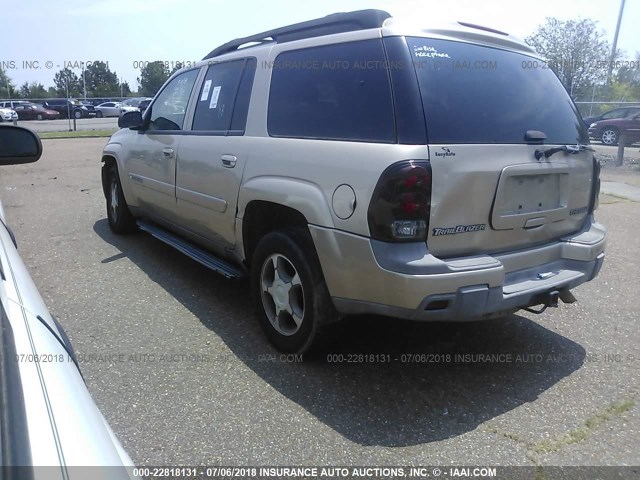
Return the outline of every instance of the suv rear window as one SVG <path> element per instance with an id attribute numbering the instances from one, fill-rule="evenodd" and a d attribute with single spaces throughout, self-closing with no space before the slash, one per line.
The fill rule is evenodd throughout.
<path id="1" fill-rule="evenodd" d="M 269 99 L 268 130 L 271 136 L 394 143 L 396 139 L 393 105 L 388 71 L 384 68 L 385 56 L 381 40 L 363 41 L 284 52 L 277 57 L 271 68 L 273 69 Z"/>
<path id="2" fill-rule="evenodd" d="M 526 130 L 540 130 L 547 135 L 546 144 L 565 144 L 588 143 L 588 135 L 575 106 L 556 75 L 548 68 L 533 68 L 532 57 L 519 53 L 454 41 L 407 37 L 407 42 L 409 46 L 418 78 L 425 112 L 429 144 L 523 144 Z"/>

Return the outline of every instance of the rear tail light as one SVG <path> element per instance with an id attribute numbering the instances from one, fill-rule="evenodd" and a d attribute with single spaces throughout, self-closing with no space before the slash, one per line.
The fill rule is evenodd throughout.
<path id="1" fill-rule="evenodd" d="M 589 213 L 593 213 L 598 207 L 599 203 L 600 185 L 601 187 L 600 176 L 601 166 L 599 160 L 598 161 L 594 155 L 593 157 L 593 181 L 592 185 L 591 196 L 589 206 Z"/>
<path id="2" fill-rule="evenodd" d="M 427 161 L 421 160 L 409 160 L 396 163 L 387 168 L 382 174 L 373 193 L 368 212 L 368 220 L 371 236 L 375 239 L 394 242 L 426 240 L 429 223 L 431 200 L 432 178 L 431 164 Z"/>

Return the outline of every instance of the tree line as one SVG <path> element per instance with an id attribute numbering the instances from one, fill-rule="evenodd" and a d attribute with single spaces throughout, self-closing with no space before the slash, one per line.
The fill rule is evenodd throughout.
<path id="1" fill-rule="evenodd" d="M 640 52 L 636 52 L 634 59 L 625 58 L 622 51 L 618 50 L 611 55 L 612 46 L 606 39 L 606 32 L 598 30 L 597 22 L 589 19 L 568 20 L 564 21 L 554 18 L 547 18 L 544 24 L 540 25 L 536 31 L 524 40 L 546 59 L 548 65 L 557 75 L 567 91 L 575 101 L 587 102 L 592 101 L 631 102 L 640 101 Z"/>
<path id="2" fill-rule="evenodd" d="M 107 63 L 98 61 L 90 64 L 79 75 L 73 70 L 69 68 L 62 69 L 54 75 L 53 86 L 46 88 L 41 82 L 26 82 L 20 86 L 16 86 L 6 72 L 0 68 L 0 98 L 23 98 L 30 99 L 53 98 L 83 98 L 86 93 L 87 98 L 112 97 L 125 97 L 134 95 L 152 97 L 175 71 L 181 68 L 180 63 L 170 70 L 166 64 L 160 61 L 147 63 L 140 69 L 140 77 L 137 78 L 138 86 L 137 92 L 133 92 L 127 82 L 120 82 L 117 73 L 110 70 Z"/>

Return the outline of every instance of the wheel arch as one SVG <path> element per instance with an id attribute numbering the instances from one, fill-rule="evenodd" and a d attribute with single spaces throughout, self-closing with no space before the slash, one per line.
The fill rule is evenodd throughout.
<path id="1" fill-rule="evenodd" d="M 314 224 L 333 228 L 333 221 L 328 204 L 322 191 L 317 185 L 300 180 L 277 177 L 259 177 L 250 180 L 243 185 L 239 193 L 237 216 L 238 220 L 236 236 L 241 244 L 245 262 L 249 264 L 258 241 L 263 236 L 271 231 L 288 227 L 301 227 L 308 228 L 308 224 Z"/>
<path id="2" fill-rule="evenodd" d="M 119 159 L 118 151 L 119 149 L 119 145 L 107 145 L 101 159 L 103 166 L 101 173 L 101 178 L 103 191 L 105 198 L 108 194 L 108 170 L 112 165 L 116 166 L 120 180 L 121 187 L 126 201 L 129 206 L 137 207 L 137 203 L 134 201 L 136 197 L 131 190 L 129 183 L 124 174 L 123 166 Z"/>
<path id="3" fill-rule="evenodd" d="M 293 208 L 277 203 L 261 200 L 253 200 L 245 206 L 241 231 L 243 252 L 246 265 L 250 265 L 256 248 L 261 239 L 269 233 L 291 227 L 297 227 L 308 230 L 308 220 L 301 212 Z"/>

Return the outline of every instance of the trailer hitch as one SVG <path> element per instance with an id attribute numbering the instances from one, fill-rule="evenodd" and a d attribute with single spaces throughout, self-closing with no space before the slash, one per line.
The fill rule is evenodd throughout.
<path id="1" fill-rule="evenodd" d="M 558 308 L 558 301 L 561 296 L 561 292 L 554 290 L 540 297 L 539 297 L 542 307 L 537 310 L 530 307 L 523 308 L 526 311 L 535 314 L 541 314 L 549 307 Z M 575 302 L 575 297 L 567 291 L 568 292 Z M 571 301 L 566 303 L 572 303 Z M 570 297 L 565 297 L 568 299 Z"/>

